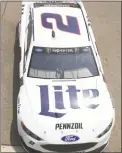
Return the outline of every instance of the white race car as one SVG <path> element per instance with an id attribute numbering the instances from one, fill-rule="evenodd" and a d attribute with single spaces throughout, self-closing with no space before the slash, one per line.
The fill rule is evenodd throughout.
<path id="1" fill-rule="evenodd" d="M 44 1 L 40 2 L 22 2 L 22 6 L 21 19 L 19 23 L 18 34 L 19 32 L 19 44 L 21 51 L 21 58 L 19 66 L 20 84 L 20 89 L 17 101 L 17 116 L 18 132 L 20 136 L 22 144 L 27 152 L 33 152 L 76 152 L 102 152 L 107 146 L 115 121 L 115 109 L 104 79 L 104 74 L 97 48 L 90 21 L 86 13 L 84 6 L 82 2 L 65 2 L 57 1 L 53 2 L 49 1 Z"/>

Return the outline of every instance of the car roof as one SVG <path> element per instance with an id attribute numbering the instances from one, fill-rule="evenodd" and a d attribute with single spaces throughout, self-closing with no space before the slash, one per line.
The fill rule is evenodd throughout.
<path id="1" fill-rule="evenodd" d="M 54 7 L 50 7 L 46 6 L 48 7 L 34 7 L 34 35 L 35 41 L 34 43 L 44 47 L 79 47 L 82 45 L 89 43 L 87 31 L 85 21 L 84 23 L 84 18 L 81 9 L 76 7 L 57 7 L 59 6 Z M 68 17 L 65 16 L 69 16 L 70 19 L 72 17 L 76 19 L 77 18 L 78 27 L 77 25 L 75 31 L 74 33 L 72 32 L 61 30 L 58 27 L 57 29 L 57 25 L 58 23 L 60 27 L 62 26 L 62 23 L 58 20 L 57 24 L 55 18 L 58 16 L 61 16 L 63 24 L 67 26 L 68 22 L 67 20 L 68 18 Z M 43 26 L 44 18 L 41 17 L 45 15 L 44 14 L 48 15 L 51 14 L 55 15 L 56 13 L 56 17 L 53 18 L 47 18 L 49 19 L 45 20 L 51 24 L 52 22 L 52 29 L 46 28 Z M 74 26 L 72 21 L 71 29 L 72 31 L 73 26 Z M 52 36 L 55 35 L 55 37 Z M 53 30 L 54 32 L 51 31 Z"/>

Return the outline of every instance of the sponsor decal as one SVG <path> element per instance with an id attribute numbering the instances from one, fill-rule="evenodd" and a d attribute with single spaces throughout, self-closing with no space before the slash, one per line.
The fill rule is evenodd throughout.
<path id="1" fill-rule="evenodd" d="M 65 136 L 61 138 L 63 140 L 61 141 L 70 142 L 74 142 L 79 140 L 80 138 L 78 136 L 72 135 L 68 135 L 66 136 Z"/>
<path id="2" fill-rule="evenodd" d="M 90 52 L 90 49 L 88 47 L 84 47 L 70 48 L 58 48 L 44 47 L 34 46 L 34 49 L 32 49 L 36 52 L 38 52 L 44 54 L 44 53 L 47 54 L 62 54 L 60 55 L 69 54 L 79 54 L 83 52 Z"/>
<path id="3" fill-rule="evenodd" d="M 69 129 L 83 129 L 82 123 L 59 123 L 61 124 L 56 124 L 55 127 L 56 130 L 60 130 Z"/>
<path id="4" fill-rule="evenodd" d="M 67 3 L 67 1 L 64 3 L 57 1 L 41 1 L 41 3 L 39 2 L 34 3 L 34 6 L 35 8 L 40 7 L 68 7 L 79 8 L 79 6 L 77 4 L 73 3 Z"/>
<path id="5" fill-rule="evenodd" d="M 115 105 L 113 100 L 111 99 L 112 105 L 114 109 L 115 107 Z"/>
<path id="6" fill-rule="evenodd" d="M 33 145 L 36 144 L 32 141 L 30 141 L 29 144 Z"/>
<path id="7" fill-rule="evenodd" d="M 38 52 L 43 52 L 43 48 L 35 48 L 35 51 Z"/>
<path id="8" fill-rule="evenodd" d="M 41 112 L 38 114 L 42 115 L 56 118 L 60 118 L 64 116 L 66 113 L 64 112 L 67 112 L 67 107 L 66 109 L 64 105 L 65 101 L 64 94 L 67 94 L 69 97 L 68 102 L 69 100 L 70 107 L 73 109 L 81 109 L 78 104 L 78 98 L 77 94 L 81 92 L 82 92 L 83 97 L 86 98 L 93 98 L 98 97 L 99 93 L 97 89 L 87 89 L 83 90 L 77 89 L 75 85 L 69 85 L 67 86 L 67 90 L 63 90 L 62 86 L 52 86 L 51 93 L 52 94 L 54 94 L 55 100 L 55 106 L 52 106 L 53 105 L 50 98 L 49 97 L 50 92 L 49 94 L 49 92 L 48 85 L 41 85 L 39 86 L 40 90 L 40 98 L 41 108 Z M 51 106 L 54 108 L 55 107 L 56 112 L 52 112 L 51 110 Z M 65 111 L 63 112 L 65 113 L 61 113 L 61 110 Z M 54 93 L 52 92 L 53 90 L 54 92 Z"/>
<path id="9" fill-rule="evenodd" d="M 21 105 L 20 102 L 20 98 L 18 96 L 17 103 L 17 109 L 18 115 L 20 113 L 20 109 Z"/>

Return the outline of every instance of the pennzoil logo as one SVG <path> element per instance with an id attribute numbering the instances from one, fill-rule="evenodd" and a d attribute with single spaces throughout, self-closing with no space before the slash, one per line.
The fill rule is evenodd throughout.
<path id="1" fill-rule="evenodd" d="M 56 130 L 60 130 L 69 129 L 83 129 L 82 123 L 59 123 L 61 124 L 56 124 L 55 127 Z"/>

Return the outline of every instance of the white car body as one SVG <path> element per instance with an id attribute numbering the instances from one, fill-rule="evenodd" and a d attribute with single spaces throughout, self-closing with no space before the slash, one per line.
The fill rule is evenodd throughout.
<path id="1" fill-rule="evenodd" d="M 22 2 L 22 10 L 21 19 L 19 25 L 19 43 L 21 50 L 21 58 L 19 67 L 20 69 L 20 89 L 17 101 L 17 116 L 18 132 L 21 138 L 23 146 L 27 151 L 32 150 L 43 152 L 90 152 L 94 151 L 99 152 L 103 151 L 107 145 L 114 125 L 115 119 L 115 112 L 113 104 L 104 79 L 104 74 L 100 58 L 98 53 L 94 36 L 92 29 L 91 24 L 87 16 L 83 3 L 78 1 L 73 3 L 81 8 L 64 7 L 58 6 L 38 6 L 44 2 L 37 3 L 35 2 Z M 28 73 L 29 65 L 32 53 L 33 46 L 48 47 L 53 47 L 60 48 L 91 46 L 98 70 L 99 74 L 98 76 L 84 78 L 74 79 L 42 79 L 38 78 L 28 77 Z M 46 28 L 41 25 L 41 19 L 40 14 L 47 13 L 58 14 L 62 16 L 63 24 L 67 25 L 66 16 L 70 16 L 77 17 L 78 22 L 81 33 L 79 34 L 70 33 L 65 31 L 59 30 L 56 25 L 55 19 L 49 19 L 45 21 L 53 24 L 53 29 L 55 32 L 55 38 L 51 38 L 51 29 Z M 70 99 L 72 96 L 72 94 L 77 94 L 77 106 L 73 106 L 74 102 L 70 106 Z M 60 107 L 56 102 L 56 96 L 62 97 L 60 96 L 63 95 L 63 103 Z M 29 42 L 29 48 L 28 52 L 27 59 L 25 55 L 28 47 L 27 38 L 31 38 Z M 29 31 L 30 36 L 28 36 L 28 25 L 30 22 L 30 26 L 31 32 Z M 38 140 L 33 137 L 33 134 L 41 138 Z M 73 92 L 72 90 L 75 90 L 75 86 L 78 91 Z M 37 7 L 34 7 L 34 3 L 36 3 Z M 45 103 L 41 104 L 43 100 L 43 103 L 45 98 Z M 59 108 L 63 106 L 65 108 Z M 32 19 L 31 21 L 28 19 Z M 70 91 L 66 91 L 69 89 Z M 86 97 L 84 97 L 86 93 Z M 45 110 L 47 111 L 45 114 Z"/>

